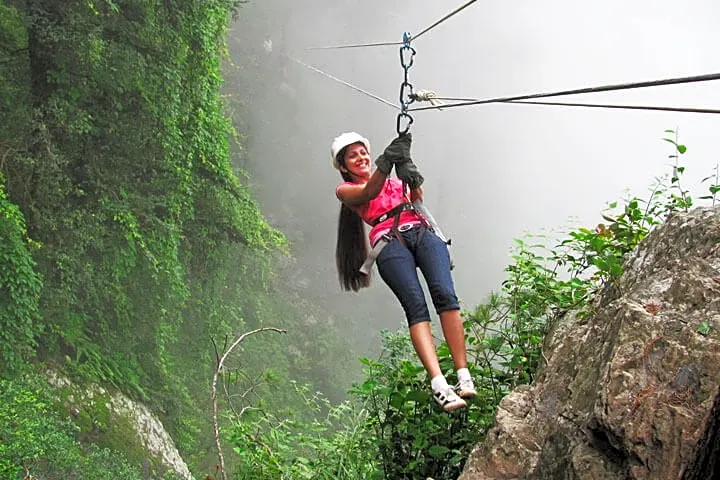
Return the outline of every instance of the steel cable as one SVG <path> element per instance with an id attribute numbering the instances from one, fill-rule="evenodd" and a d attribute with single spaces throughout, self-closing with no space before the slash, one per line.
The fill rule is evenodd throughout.
<path id="1" fill-rule="evenodd" d="M 459 7 L 442 18 L 426 28 L 416 35 L 411 37 L 411 40 L 415 40 L 439 25 L 450 18 L 476 2 L 478 0 L 471 0 Z"/>
<path id="2" fill-rule="evenodd" d="M 398 46 L 404 43 L 400 41 L 396 41 L 392 42 L 388 41 L 386 42 L 376 42 L 328 46 L 312 47 L 305 48 L 308 50 L 324 50 L 341 49 L 386 46 Z M 410 37 L 411 41 L 420 37 L 466 8 L 478 0 L 471 0 L 446 15 L 440 19 L 424 29 L 419 34 Z"/>
<path id="3" fill-rule="evenodd" d="M 340 79 L 313 66 L 305 63 L 297 59 L 291 57 L 287 57 L 299 64 L 324 76 L 338 82 L 374 99 L 379 101 L 394 108 L 399 110 L 401 108 L 399 106 L 374 94 L 343 80 Z"/>
<path id="4" fill-rule="evenodd" d="M 708 74 L 670 79 L 649 81 L 631 83 L 608 85 L 596 87 L 589 87 L 571 90 L 564 90 L 555 92 L 524 95 L 476 100 L 433 106 L 419 107 L 408 109 L 411 111 L 418 111 L 442 108 L 442 109 L 493 103 L 505 103 L 523 100 L 529 100 L 539 98 L 545 98 L 569 95 L 623 90 L 641 88 L 689 83 L 716 80 L 720 80 L 720 73 Z"/>
<path id="5" fill-rule="evenodd" d="M 578 103 L 554 102 L 527 101 L 509 101 L 503 103 L 514 104 L 557 106 L 583 107 L 592 108 L 622 109 L 637 110 L 665 111 L 687 113 L 720 114 L 720 109 L 714 109 L 687 107 L 669 107 L 653 106 L 631 105 L 598 104 Z"/>
<path id="6" fill-rule="evenodd" d="M 720 74 L 709 74 L 675 79 L 596 87 L 541 94 L 524 95 L 513 97 L 501 97 L 492 99 L 482 100 L 451 97 L 433 96 L 434 100 L 463 101 L 459 103 L 412 108 L 407 111 L 416 111 L 434 109 L 441 109 L 459 106 L 467 106 L 494 103 L 510 103 L 532 105 L 598 108 L 658 111 L 709 114 L 720 114 L 720 109 L 689 107 L 674 107 L 631 105 L 601 104 L 561 102 L 551 102 L 533 101 L 532 98 L 545 98 L 554 96 L 567 95 L 653 86 L 716 80 L 720 79 Z M 401 107 L 385 99 L 297 59 L 290 57 L 295 62 L 305 67 L 389 106 L 400 111 Z"/>

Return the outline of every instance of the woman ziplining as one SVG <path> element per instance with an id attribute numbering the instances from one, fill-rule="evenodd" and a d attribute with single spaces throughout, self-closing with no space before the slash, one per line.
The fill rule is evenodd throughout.
<path id="1" fill-rule="evenodd" d="M 373 172 L 369 140 L 354 132 L 344 133 L 334 139 L 331 146 L 332 163 L 345 181 L 336 187 L 336 196 L 341 201 L 336 252 L 336 262 L 340 281 L 343 289 L 356 291 L 369 285 L 371 265 L 376 262 L 379 274 L 398 299 L 405 313 L 413 346 L 429 377 L 434 400 L 447 412 L 468 406 L 465 400 L 477 395 L 468 367 L 463 322 L 451 272 L 452 264 L 446 239 L 422 203 L 424 178 L 411 158 L 412 135 L 408 132 L 414 120 L 408 113 L 408 107 L 415 99 L 408 75 L 416 51 L 410 46 L 411 36 L 405 33 L 400 51 L 400 61 L 405 75 L 400 87 L 400 112 L 397 117 L 396 131 L 398 135 L 375 160 L 376 168 Z M 449 384 L 440 367 L 431 330 L 429 309 L 418 275 L 418 269 L 422 272 L 453 360 L 458 382 L 454 387 Z M 366 240 L 364 222 L 371 226 L 369 237 L 370 251 Z M 394 167 L 397 178 L 389 177 Z"/>
<path id="2" fill-rule="evenodd" d="M 354 131 L 337 136 L 331 144 L 332 163 L 345 181 L 336 187 L 336 196 L 341 201 L 336 252 L 336 263 L 341 284 L 344 289 L 356 291 L 369 285 L 370 279 L 366 258 L 375 259 L 380 276 L 397 297 L 406 315 L 413 346 L 429 376 L 434 399 L 446 412 L 467 406 L 466 400 L 477 395 L 467 364 L 465 338 L 462 319 L 451 272 L 451 261 L 446 241 L 440 238 L 425 216 L 412 203 L 422 201 L 424 180 L 410 156 L 412 134 L 402 131 L 375 161 L 376 168 L 373 172 L 369 141 Z M 439 316 L 443 333 L 451 352 L 458 380 L 456 387 L 449 385 L 440 368 L 431 331 L 429 309 L 417 273 L 418 267 L 425 278 L 435 309 Z M 370 225 L 369 239 L 372 251 L 368 251 L 364 222 Z M 394 166 L 397 178 L 389 177 Z"/>

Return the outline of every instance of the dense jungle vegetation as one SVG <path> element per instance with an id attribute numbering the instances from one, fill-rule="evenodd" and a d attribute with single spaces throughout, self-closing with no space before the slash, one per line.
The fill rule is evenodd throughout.
<path id="1" fill-rule="evenodd" d="M 120 437 L 99 411 L 70 416 L 59 394 L 44 381 L 48 371 L 58 372 L 80 385 L 100 384 L 144 403 L 159 416 L 196 478 L 273 479 L 457 478 L 468 452 L 488 432 L 498 401 L 515 386 L 530 382 L 542 362 L 542 338 L 547 324 L 567 309 L 589 309 L 593 293 L 621 274 L 622 257 L 671 211 L 692 207 L 692 197 L 679 185 L 684 168 L 678 161 L 687 148 L 669 131 L 676 173 L 656 182 L 648 199 L 632 198 L 610 206 L 602 225 L 569 231 L 547 248 L 535 239 L 519 239 L 501 291 L 465 314 L 471 366 L 480 394 L 468 410 L 450 415 L 438 411 L 427 393 L 428 381 L 404 332 L 384 332 L 383 352 L 377 359 L 361 358 L 365 373 L 349 392 L 337 391 L 357 360 L 339 333 L 328 327 L 320 308 L 277 280 L 277 264 L 292 253 L 283 234 L 268 223 L 245 183 L 239 127 L 221 95 L 226 28 L 241 2 L 230 0 L 0 0 L 0 478 L 127 479 L 173 477 L 154 463 L 149 467 L 130 436 Z M 241 334 L 258 331 L 244 340 L 219 376 L 219 430 L 224 462 L 219 464 L 211 416 L 210 387 L 217 360 Z M 442 366 L 451 371 L 451 359 L 444 343 L 439 350 Z M 712 175 L 707 198 L 714 203 L 719 181 Z M 258 328 L 284 329 L 287 335 Z"/>

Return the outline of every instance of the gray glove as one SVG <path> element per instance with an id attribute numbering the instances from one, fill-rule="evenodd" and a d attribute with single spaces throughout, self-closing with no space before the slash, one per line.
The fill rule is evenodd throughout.
<path id="1" fill-rule="evenodd" d="M 414 163 L 408 158 L 405 162 L 396 164 L 395 169 L 397 176 L 407 184 L 411 190 L 418 188 L 424 183 L 424 178 Z"/>
<path id="2" fill-rule="evenodd" d="M 382 154 L 393 164 L 397 165 L 411 160 L 410 152 L 412 140 L 412 136 L 410 132 L 409 133 L 401 134 L 392 141 L 386 148 Z"/>
<path id="3" fill-rule="evenodd" d="M 380 154 L 375 162 L 376 166 L 384 175 L 388 176 L 392 170 L 393 164 L 384 154 Z"/>

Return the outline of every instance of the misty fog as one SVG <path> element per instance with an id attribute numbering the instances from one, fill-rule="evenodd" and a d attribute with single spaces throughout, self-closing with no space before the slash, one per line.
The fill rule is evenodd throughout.
<path id="1" fill-rule="evenodd" d="M 286 1 L 258 0 L 242 6 L 229 37 L 230 56 L 238 68 L 254 76 L 252 100 L 245 105 L 248 169 L 253 190 L 271 221 L 288 235 L 296 258 L 291 279 L 327 310 L 337 324 L 352 334 L 360 350 L 374 348 L 379 328 L 397 329 L 406 325 L 400 306 L 376 274 L 372 288 L 359 294 L 341 293 L 333 265 L 338 205 L 333 189 L 341 180 L 329 161 L 331 138 L 344 131 L 357 131 L 370 138 L 376 156 L 395 135 L 396 110 L 287 59 L 296 58 L 396 104 L 402 76 L 397 46 L 309 51 L 308 47 L 401 40 L 403 32 L 417 33 L 460 5 L 463 1 L 325 0 Z M 606 202 L 620 199 L 630 192 L 644 197 L 655 177 L 669 173 L 671 145 L 661 140 L 666 129 L 677 129 L 689 152 L 680 159 L 687 167 L 685 183 L 697 198 L 708 190 L 698 179 L 712 174 L 720 155 L 720 115 L 499 104 L 415 112 L 413 157 L 425 176 L 425 202 L 452 241 L 456 289 L 463 305 L 470 309 L 500 287 L 514 238 L 571 225 L 595 226 Z M 435 90 L 441 96 L 479 98 L 525 94 L 719 72 L 720 3 L 712 0 L 644 0 L 591 3 L 566 0 L 495 2 L 481 0 L 413 42 L 417 54 L 409 75 L 415 89 Z M 564 101 L 720 108 L 720 81 L 559 98 Z"/>

